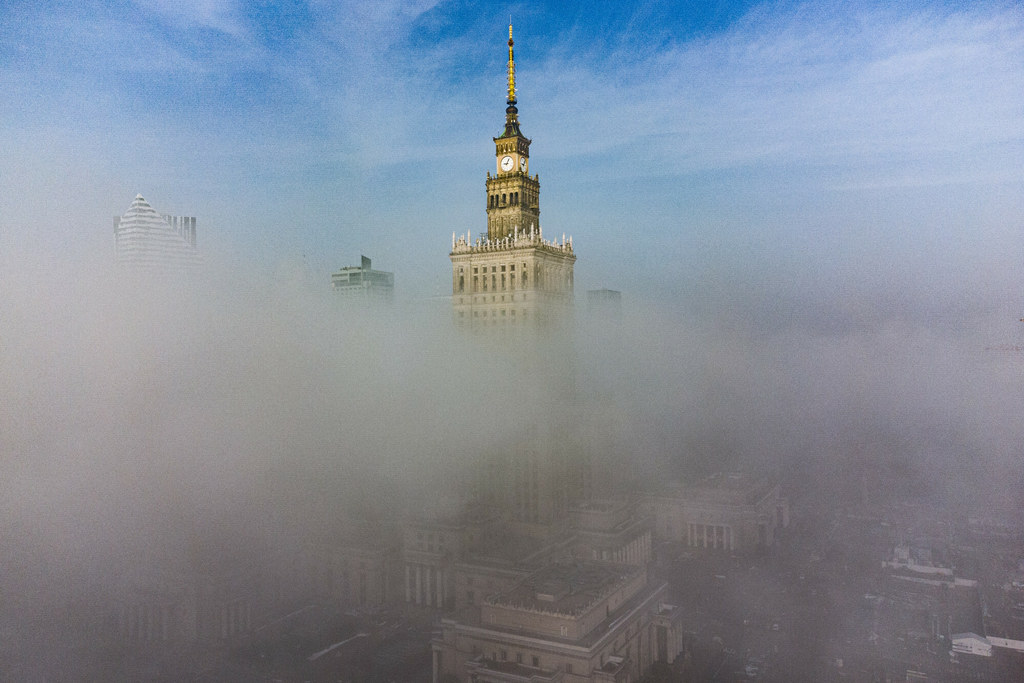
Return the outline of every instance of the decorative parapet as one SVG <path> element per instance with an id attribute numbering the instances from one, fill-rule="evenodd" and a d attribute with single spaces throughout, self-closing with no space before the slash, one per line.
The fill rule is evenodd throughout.
<path id="1" fill-rule="evenodd" d="M 519 248 L 542 248 L 550 251 L 573 255 L 573 241 L 571 236 L 567 237 L 563 232 L 561 241 L 544 239 L 540 229 L 535 231 L 532 226 L 529 232 L 521 231 L 517 228 L 513 233 L 501 239 L 493 240 L 478 236 L 474 242 L 468 233 L 458 237 L 453 232 L 452 239 L 452 250 L 450 255 L 493 252 Z"/>

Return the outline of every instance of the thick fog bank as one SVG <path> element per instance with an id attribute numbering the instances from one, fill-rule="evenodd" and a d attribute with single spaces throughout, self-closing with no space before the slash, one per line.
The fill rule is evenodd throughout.
<path id="1" fill-rule="evenodd" d="M 891 495 L 1019 510 L 1019 472 L 1024 358 L 1017 319 L 1007 320 L 1006 304 L 971 310 L 969 324 L 951 324 L 957 313 L 930 318 L 892 307 L 880 314 L 845 315 L 837 326 L 810 312 L 830 310 L 830 302 L 769 292 L 743 299 L 740 288 L 709 299 L 701 310 L 626 293 L 622 314 L 588 312 L 580 301 L 571 337 L 537 342 L 456 332 L 447 301 L 399 301 L 383 308 L 345 305 L 319 280 L 285 270 L 265 279 L 207 262 L 205 272 L 181 279 L 130 278 L 102 261 L 56 265 L 24 258 L 7 260 L 0 292 L 0 480 L 1 553 L 6 558 L 4 623 L 52 618 L 52 609 L 84 599 L 102 603 L 129 571 L 155 571 L 181 557 L 242 557 L 265 548 L 293 547 L 365 522 L 438 509 L 462 493 L 458 475 L 494 448 L 529 433 L 578 440 L 580 450 L 625 486 L 649 486 L 668 479 L 691 479 L 720 469 L 754 468 L 778 474 L 796 499 L 866 477 L 889 483 Z M 802 315 L 774 316 L 762 302 Z"/>

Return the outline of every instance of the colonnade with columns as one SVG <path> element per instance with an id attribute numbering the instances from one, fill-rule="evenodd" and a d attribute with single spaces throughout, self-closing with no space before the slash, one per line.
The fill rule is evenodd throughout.
<path id="1" fill-rule="evenodd" d="M 251 611 L 248 602 L 237 600 L 220 606 L 214 614 L 218 634 L 220 638 L 228 638 L 240 634 L 249 630 L 251 618 Z"/>
<path id="2" fill-rule="evenodd" d="M 608 560 L 621 563 L 636 565 L 642 565 L 651 559 L 651 536 L 649 532 L 636 537 L 616 551 L 604 550 L 595 550 L 593 554 L 594 559 Z"/>
<path id="3" fill-rule="evenodd" d="M 450 593 L 447 587 L 450 572 L 445 568 L 421 564 L 407 563 L 405 567 L 405 587 L 406 601 L 420 605 L 443 607 L 446 603 Z"/>
<path id="4" fill-rule="evenodd" d="M 172 636 L 171 630 L 174 619 L 175 606 L 171 604 L 127 604 L 121 606 L 119 614 L 119 627 L 123 638 L 128 642 L 137 643 L 168 641 Z"/>
<path id="5" fill-rule="evenodd" d="M 732 550 L 736 550 L 736 539 L 731 526 L 725 525 L 716 525 L 688 523 L 688 546 L 695 547 Z"/>

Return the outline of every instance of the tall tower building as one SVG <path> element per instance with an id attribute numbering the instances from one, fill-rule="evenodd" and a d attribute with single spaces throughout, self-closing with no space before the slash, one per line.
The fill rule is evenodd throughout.
<path id="1" fill-rule="evenodd" d="M 524 354 L 520 372 L 524 385 L 540 388 L 538 395 L 563 409 L 572 401 L 571 363 L 547 364 L 539 361 L 534 344 L 504 343 L 519 330 L 556 332 L 535 337 L 552 356 L 569 356 L 559 344 L 571 318 L 573 299 L 573 269 L 576 258 L 571 238 L 546 239 L 539 221 L 539 176 L 530 174 L 530 140 L 522 132 L 518 118 L 512 29 L 509 25 L 507 100 L 503 133 L 494 138 L 496 167 L 486 178 L 486 200 L 487 232 L 474 239 L 468 234 L 452 238 L 452 303 L 456 322 L 471 329 L 494 331 L 486 343 L 502 353 L 521 350 Z M 478 474 L 477 497 L 502 509 L 504 519 L 516 523 L 520 532 L 542 535 L 565 525 L 570 504 L 579 499 L 583 489 L 581 468 L 568 431 L 569 418 L 558 419 L 552 412 L 542 423 L 525 426 L 514 443 L 497 444 Z"/>
<path id="2" fill-rule="evenodd" d="M 508 85 L 505 127 L 501 135 L 494 138 L 496 159 L 495 175 L 488 172 L 486 182 L 487 233 L 475 239 L 468 232 L 459 238 L 453 233 L 451 254 L 453 311 L 457 322 L 475 328 L 528 324 L 538 326 L 561 322 L 569 315 L 572 303 L 574 254 L 572 240 L 563 234 L 560 241 L 544 239 L 539 217 L 539 177 L 529 174 L 529 151 L 531 140 L 523 135 L 518 121 L 512 29 L 510 24 L 508 46 Z"/>
<path id="3" fill-rule="evenodd" d="M 394 274 L 386 271 L 372 270 L 372 260 L 365 256 L 361 256 L 361 265 L 344 267 L 331 275 L 333 290 L 347 298 L 367 301 L 371 300 L 389 302 L 393 300 L 394 286 Z"/>
<path id="4" fill-rule="evenodd" d="M 200 260 L 196 247 L 196 217 L 159 215 L 139 193 L 123 216 L 115 216 L 113 220 L 117 263 L 135 270 L 148 272 L 181 270 L 197 265 Z"/>

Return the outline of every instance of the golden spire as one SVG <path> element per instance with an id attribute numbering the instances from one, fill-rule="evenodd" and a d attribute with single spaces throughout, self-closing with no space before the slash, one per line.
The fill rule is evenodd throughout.
<path id="1" fill-rule="evenodd" d="M 515 89 L 515 69 L 513 52 L 512 24 L 510 20 L 509 29 L 509 38 L 508 45 L 509 49 L 508 72 L 508 103 L 513 104 L 516 102 Z"/>

